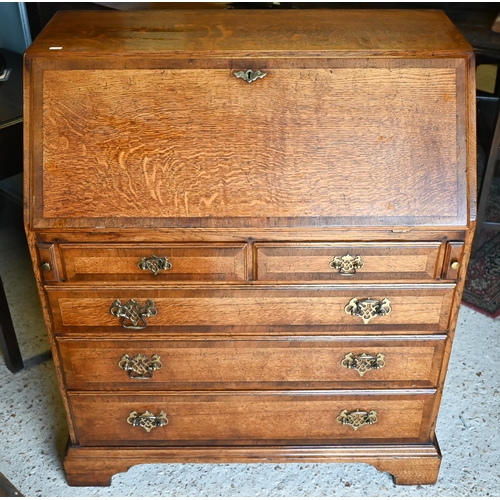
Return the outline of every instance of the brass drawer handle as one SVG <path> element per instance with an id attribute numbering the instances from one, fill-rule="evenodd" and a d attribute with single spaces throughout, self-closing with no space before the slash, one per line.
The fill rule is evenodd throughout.
<path id="1" fill-rule="evenodd" d="M 357 410 L 353 411 L 343 410 L 336 419 L 339 424 L 346 425 L 350 425 L 355 430 L 365 425 L 370 425 L 375 424 L 378 420 L 378 416 L 376 411 L 372 410 L 368 412 L 364 411 Z"/>
<path id="2" fill-rule="evenodd" d="M 245 81 L 250 84 L 258 79 L 263 78 L 268 74 L 257 70 L 253 71 L 252 69 L 249 69 L 245 71 L 238 71 L 234 73 L 234 77 L 242 79 Z"/>
<path id="3" fill-rule="evenodd" d="M 379 353 L 375 356 L 369 354 L 363 353 L 359 355 L 355 355 L 351 352 L 349 353 L 342 359 L 341 364 L 344 368 L 353 369 L 357 371 L 362 378 L 366 372 L 375 369 L 382 369 L 385 365 L 385 354 Z"/>
<path id="4" fill-rule="evenodd" d="M 359 255 L 353 256 L 348 253 L 342 256 L 335 256 L 333 260 L 329 264 L 332 269 L 338 269 L 340 274 L 346 276 L 352 275 L 356 273 L 356 270 L 362 268 L 364 265 L 364 263 Z"/>
<path id="5" fill-rule="evenodd" d="M 143 256 L 137 264 L 139 268 L 146 271 L 150 271 L 156 276 L 160 270 L 169 270 L 173 267 L 171 263 L 167 257 L 158 257 L 154 255 L 148 258 L 144 257 Z"/>
<path id="6" fill-rule="evenodd" d="M 369 298 L 360 300 L 353 298 L 345 307 L 345 312 L 353 316 L 358 316 L 362 318 L 364 323 L 366 324 L 373 318 L 377 316 L 384 316 L 389 314 L 392 310 L 390 301 L 386 298 L 382 299 L 381 301 Z"/>
<path id="7" fill-rule="evenodd" d="M 153 301 L 148 299 L 143 306 L 138 302 L 133 299 L 129 300 L 126 304 L 122 305 L 121 301 L 117 299 L 113 303 L 110 309 L 110 313 L 115 316 L 122 319 L 122 326 L 125 328 L 138 330 L 143 329 L 147 326 L 146 318 L 156 316 L 158 312 Z"/>
<path id="8" fill-rule="evenodd" d="M 119 361 L 118 365 L 122 370 L 127 371 L 130 378 L 135 379 L 150 379 L 153 375 L 153 371 L 161 369 L 162 365 L 159 355 L 155 354 L 149 359 L 145 356 L 141 354 L 137 354 L 134 358 L 130 358 L 128 354 L 124 354 Z"/>
<path id="9" fill-rule="evenodd" d="M 127 419 L 127 423 L 133 426 L 138 426 L 143 428 L 149 433 L 153 428 L 158 427 L 164 426 L 168 424 L 168 419 L 166 413 L 162 411 L 156 416 L 152 413 L 146 410 L 142 415 L 138 415 L 138 411 L 132 411 L 129 415 Z"/>

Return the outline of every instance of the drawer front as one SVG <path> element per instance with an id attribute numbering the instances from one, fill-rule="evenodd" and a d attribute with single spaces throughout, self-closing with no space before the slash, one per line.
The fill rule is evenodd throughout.
<path id="1" fill-rule="evenodd" d="M 163 60 L 160 69 L 144 69 L 144 61 L 131 61 L 129 68 L 112 69 L 92 68 L 93 60 L 84 61 L 87 69 L 64 69 L 64 62 L 54 61 L 45 69 L 38 65 L 33 85 L 44 89 L 43 103 L 37 101 L 39 126 L 35 129 L 33 141 L 44 146 L 35 152 L 33 163 L 40 166 L 40 178 L 34 188 L 34 227 L 226 227 L 411 226 L 458 226 L 467 224 L 465 136 L 465 95 L 467 68 L 463 59 L 375 58 L 369 62 L 364 58 L 259 60 L 260 69 L 268 75 L 250 85 L 235 76 L 236 69 L 247 70 L 246 62 L 211 58 L 213 67 L 167 68 Z"/>
<path id="2" fill-rule="evenodd" d="M 133 245 L 93 245 L 61 244 L 60 247 L 64 264 L 64 270 L 67 281 L 135 281 L 146 280 L 162 282 L 179 280 L 188 281 L 246 281 L 246 245 L 220 244 L 205 245 L 201 244 Z"/>
<path id="3" fill-rule="evenodd" d="M 256 333 L 261 332 L 364 332 L 399 331 L 403 332 L 422 331 L 442 332 L 447 329 L 454 284 L 442 284 L 433 286 L 352 288 L 339 286 L 321 287 L 289 287 L 280 289 L 254 286 L 248 287 L 200 287 L 196 288 L 142 287 L 138 289 L 119 287 L 95 287 L 91 289 L 77 287 L 47 286 L 55 333 L 128 332 L 135 335 L 141 332 L 185 332 L 214 334 L 228 332 Z"/>
<path id="4" fill-rule="evenodd" d="M 255 245 L 255 275 L 257 280 L 306 281 L 318 280 L 348 282 L 360 280 L 375 281 L 388 281 L 409 280 L 434 281 L 439 275 L 442 264 L 444 243 L 436 242 L 417 242 L 413 243 L 357 243 L 353 244 L 335 243 L 284 244 L 260 243 Z"/>
<path id="5" fill-rule="evenodd" d="M 154 445 L 295 444 L 381 443 L 390 441 L 420 443 L 428 440 L 429 418 L 435 392 L 429 390 L 404 393 L 400 391 L 391 392 L 349 394 L 330 391 L 289 392 L 189 393 L 124 393 L 118 394 L 68 393 L 79 445 Z M 363 412 L 355 416 L 354 411 Z"/>
<path id="6" fill-rule="evenodd" d="M 59 339 L 58 344 L 67 388 L 76 390 L 151 389 L 175 390 L 272 389 L 321 389 L 386 387 L 403 388 L 436 387 L 445 340 L 445 336 L 422 336 L 409 339 L 397 337 L 348 339 L 340 337 L 327 339 L 301 338 L 282 340 L 218 340 L 182 341 L 72 340 Z"/>

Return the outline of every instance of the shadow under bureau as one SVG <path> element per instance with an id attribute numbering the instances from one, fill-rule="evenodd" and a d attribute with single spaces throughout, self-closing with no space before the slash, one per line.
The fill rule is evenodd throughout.
<path id="1" fill-rule="evenodd" d="M 363 461 L 392 474 L 399 485 L 436 482 L 441 458 L 434 431 L 470 252 L 475 213 L 474 57 L 471 49 L 444 14 L 437 11 L 313 10 L 246 10 L 58 13 L 27 51 L 25 58 L 25 218 L 27 234 L 71 435 L 64 464 L 69 485 L 108 485 L 112 475 L 142 462 Z"/>

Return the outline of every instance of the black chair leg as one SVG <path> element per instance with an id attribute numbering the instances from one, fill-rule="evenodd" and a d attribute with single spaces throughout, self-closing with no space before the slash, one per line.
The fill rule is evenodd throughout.
<path id="1" fill-rule="evenodd" d="M 24 365 L 14 328 L 2 281 L 0 280 L 0 345 L 3 351 L 7 368 L 13 373 L 15 373 L 23 369 Z"/>
<path id="2" fill-rule="evenodd" d="M 492 183 L 495 169 L 498 160 L 500 144 L 500 110 L 497 115 L 494 131 L 483 177 L 479 192 L 476 221 L 476 227 L 474 239 L 471 252 L 471 257 L 475 257 L 477 250 L 479 249 L 480 235 L 482 229 L 489 228 L 496 230 L 497 224 L 489 223 L 485 222 L 486 210 Z"/>

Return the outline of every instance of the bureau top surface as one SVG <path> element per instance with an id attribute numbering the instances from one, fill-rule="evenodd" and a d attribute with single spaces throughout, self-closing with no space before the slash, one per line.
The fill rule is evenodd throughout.
<path id="1" fill-rule="evenodd" d="M 206 57 L 307 56 L 315 55 L 344 56 L 351 52 L 355 55 L 411 56 L 454 55 L 458 52 L 471 52 L 471 47 L 443 12 L 432 10 L 338 10 L 312 9 L 290 10 L 191 10 L 118 12 L 110 11 L 59 12 L 28 49 L 28 56 L 65 58 L 78 56 L 111 56 L 121 54 L 181 55 L 202 54 Z"/>

